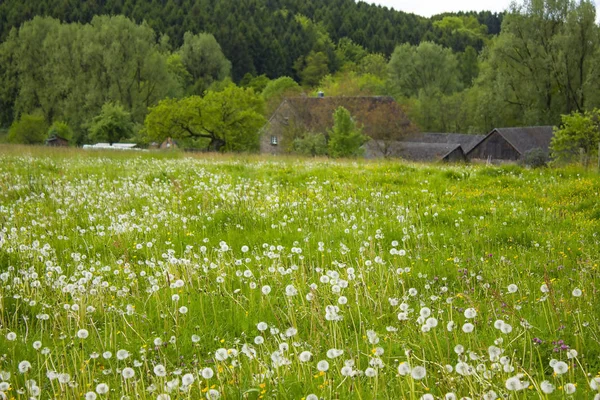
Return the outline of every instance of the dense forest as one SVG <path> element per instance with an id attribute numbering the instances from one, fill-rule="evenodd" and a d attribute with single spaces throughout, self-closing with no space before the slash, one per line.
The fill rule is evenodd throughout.
<path id="1" fill-rule="evenodd" d="M 481 133 L 498 126 L 558 124 L 563 114 L 592 110 L 600 104 L 600 35 L 593 1 L 523 0 L 502 14 L 465 12 L 425 18 L 354 0 L 100 0 L 90 1 L 8 0 L 0 3 L 0 126 L 11 127 L 13 136 L 38 130 L 22 141 L 36 143 L 50 131 L 72 137 L 77 144 L 105 138 L 117 120 L 128 122 L 111 141 L 134 136 L 139 140 L 161 140 L 177 125 L 181 136 L 207 143 L 225 143 L 214 132 L 228 132 L 238 143 L 248 143 L 248 147 L 224 147 L 239 150 L 255 147 L 254 140 L 242 140 L 245 120 L 252 129 L 261 125 L 285 95 L 313 95 L 319 89 L 330 95 L 392 95 L 403 107 L 415 125 L 425 131 Z M 235 114 L 233 104 L 246 108 L 246 114 Z M 226 114 L 201 112 L 200 110 L 233 110 Z M 164 128 L 167 119 L 171 130 Z"/>

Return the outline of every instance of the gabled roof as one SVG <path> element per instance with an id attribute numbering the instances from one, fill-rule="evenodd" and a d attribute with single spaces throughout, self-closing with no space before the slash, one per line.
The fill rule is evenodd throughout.
<path id="1" fill-rule="evenodd" d="M 45 140 L 47 141 L 45 142 L 49 142 L 58 140 L 62 140 L 68 142 L 69 140 L 58 135 L 54 135 Z"/>
<path id="2" fill-rule="evenodd" d="M 324 133 L 332 127 L 334 122 L 333 117 L 334 111 L 341 106 L 347 109 L 363 129 L 363 133 L 374 138 L 383 131 L 398 130 L 404 125 L 408 125 L 409 121 L 401 107 L 395 101 L 391 96 L 373 96 L 351 97 L 337 96 L 339 97 L 294 97 L 285 99 L 274 113 L 270 120 L 277 118 L 282 108 L 287 105 L 291 108 L 297 122 L 301 123 L 308 131 Z"/>
<path id="3" fill-rule="evenodd" d="M 454 133 L 416 133 L 402 138 L 402 141 L 408 142 L 425 143 L 452 144 L 460 144 L 464 152 L 466 153 L 476 146 L 479 142 L 485 138 L 485 135 L 478 135 Z"/>
<path id="4" fill-rule="evenodd" d="M 486 139 L 493 134 L 497 133 L 503 137 L 518 152 L 522 155 L 535 148 L 539 148 L 545 151 L 549 150 L 550 143 L 553 136 L 553 126 L 533 126 L 531 127 L 497 128 L 488 133 L 482 141 Z M 472 149 L 468 151 L 470 152 L 474 149 Z"/>
<path id="5" fill-rule="evenodd" d="M 457 150 L 464 155 L 464 152 L 460 144 L 448 143 L 425 143 L 401 141 L 391 141 L 387 143 L 387 152 L 389 156 L 403 158 L 407 160 L 418 161 L 435 161 L 444 159 L 453 152 Z M 380 152 L 384 149 L 386 144 L 381 141 L 371 140 L 365 145 L 375 153 Z"/>

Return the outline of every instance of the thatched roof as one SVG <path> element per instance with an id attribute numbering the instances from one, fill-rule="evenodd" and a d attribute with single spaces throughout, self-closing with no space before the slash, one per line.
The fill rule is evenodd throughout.
<path id="1" fill-rule="evenodd" d="M 334 125 L 333 115 L 335 110 L 341 106 L 347 109 L 359 126 L 363 126 L 363 133 L 371 137 L 377 137 L 383 132 L 398 131 L 410 124 L 403 110 L 391 96 L 340 97 L 302 97 L 286 98 L 274 114 L 272 119 L 278 114 L 278 110 L 287 105 L 292 109 L 297 123 L 301 123 L 308 131 L 324 133 Z"/>
<path id="2" fill-rule="evenodd" d="M 393 141 L 385 143 L 382 141 L 371 140 L 365 146 L 368 155 L 372 157 L 379 157 L 383 155 L 402 158 L 407 160 L 418 161 L 435 161 L 442 160 L 454 151 L 458 151 L 464 155 L 463 151 L 460 144 L 446 143 L 426 143 L 399 141 Z M 387 149 L 387 154 L 383 154 L 383 149 Z"/>
<path id="3" fill-rule="evenodd" d="M 535 148 L 539 148 L 545 151 L 549 150 L 550 143 L 553 136 L 553 126 L 534 126 L 532 127 L 498 128 L 493 129 L 486 137 L 486 138 L 496 132 L 499 134 L 509 143 L 522 155 Z"/>
<path id="4" fill-rule="evenodd" d="M 401 140 L 406 142 L 425 143 L 452 144 L 460 144 L 464 152 L 466 153 L 476 146 L 479 142 L 485 138 L 485 135 L 460 134 L 458 133 L 415 133 L 404 138 Z"/>

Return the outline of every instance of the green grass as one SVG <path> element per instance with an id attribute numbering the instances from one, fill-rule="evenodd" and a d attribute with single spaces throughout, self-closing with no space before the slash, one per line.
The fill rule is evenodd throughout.
<path id="1" fill-rule="evenodd" d="M 494 398 L 490 391 L 510 399 L 564 398 L 567 383 L 577 384 L 573 398 L 594 398 L 589 380 L 600 372 L 599 276 L 600 242 L 599 176 L 595 173 L 578 169 L 529 170 L 514 166 L 497 167 L 407 164 L 393 161 L 365 162 L 204 155 L 192 158 L 179 153 L 121 153 L 5 146 L 0 153 L 0 372 L 10 386 L 5 395 L 23 400 L 39 389 L 41 398 L 80 399 L 104 382 L 111 390 L 97 398 L 145 398 L 197 399 L 214 389 L 225 399 L 300 399 L 309 396 L 340 399 L 419 399 L 430 393 L 437 399 L 452 391 L 457 397 Z M 397 373 L 400 363 L 426 367 L 423 380 Z M 508 391 L 506 381 L 516 376 L 528 386 L 519 391 Z M 566 374 L 553 374 L 552 358 L 570 365 Z M 438 324 L 428 330 L 419 314 L 429 311 Z M 339 306 L 339 322 L 327 316 L 328 306 Z M 540 385 L 545 379 L 557 388 L 551 395 L 543 392 Z M 490 358 L 490 345 L 499 348 L 507 359 Z M 513 329 L 505 334 L 493 326 L 500 319 Z M 465 376 L 455 372 L 465 361 L 473 371 Z M 135 371 L 134 377 L 125 381 L 121 373 L 127 366 Z M 18 372 L 23 359 L 32 363 L 29 372 Z M 166 377 L 154 374 L 156 364 L 166 366 Z M 316 369 L 321 359 L 330 362 L 326 373 Z M 299 355 L 306 350 L 312 353 L 311 360 L 301 363 Z M 330 349 L 344 350 L 338 358 L 327 358 Z M 201 377 L 205 367 L 215 371 L 211 379 Z M 186 373 L 194 377 L 192 385 L 181 385 Z M 229 358 L 220 361 L 215 353 L 224 348 Z M 123 348 L 130 356 L 120 361 L 115 354 Z M 476 318 L 466 319 L 464 311 L 474 307 Z M 474 324 L 473 333 L 462 332 L 466 321 Z M 48 377 L 48 370 L 62 375 L 63 382 Z M 349 366 L 354 376 L 341 375 L 343 365 Z M 84 328 L 90 335 L 83 340 L 76 335 Z M 258 331 L 260 321 L 268 325 L 266 332 Z M 577 350 L 577 356 L 570 359 L 567 350 Z M 407 321 L 398 319 L 405 309 Z"/>

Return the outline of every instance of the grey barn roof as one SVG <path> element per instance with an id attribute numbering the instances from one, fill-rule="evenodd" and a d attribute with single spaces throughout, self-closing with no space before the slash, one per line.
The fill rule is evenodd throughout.
<path id="1" fill-rule="evenodd" d="M 467 153 L 473 148 L 482 140 L 485 138 L 485 135 L 478 135 L 454 133 L 415 133 L 402 138 L 402 141 L 407 142 L 432 143 L 445 144 L 460 144 L 464 152 Z"/>
<path id="2" fill-rule="evenodd" d="M 545 151 L 549 150 L 550 143 L 553 136 L 553 126 L 534 126 L 530 127 L 500 128 L 493 129 L 485 138 L 488 137 L 496 132 L 499 134 L 517 150 L 521 155 L 535 148 L 539 148 Z"/>
<path id="3" fill-rule="evenodd" d="M 396 141 L 388 142 L 388 152 L 390 156 L 403 158 L 408 160 L 419 161 L 434 161 L 441 160 L 457 149 L 464 154 L 460 144 L 450 143 L 426 143 L 418 142 Z M 381 148 L 385 146 L 381 141 L 370 140 L 365 146 L 373 153 L 381 152 Z"/>

